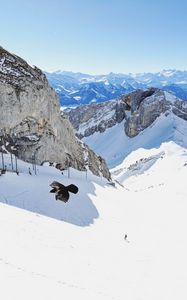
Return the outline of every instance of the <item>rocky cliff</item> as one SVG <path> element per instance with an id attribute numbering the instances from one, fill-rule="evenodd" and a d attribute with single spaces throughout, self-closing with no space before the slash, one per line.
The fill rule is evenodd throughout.
<path id="1" fill-rule="evenodd" d="M 179 99 L 165 91 L 155 88 L 151 88 L 145 91 L 143 90 L 137 90 L 121 97 L 120 99 L 99 104 L 95 103 L 78 107 L 68 112 L 69 119 L 77 132 L 77 136 L 81 138 L 87 137 L 97 132 L 103 132 L 109 128 L 115 126 L 117 123 L 124 122 L 124 130 L 127 136 L 131 138 L 137 135 L 146 128 L 150 126 L 162 113 L 172 112 L 179 117 L 187 121 L 187 102 Z"/>
<path id="2" fill-rule="evenodd" d="M 104 132 L 108 128 L 112 127 L 118 123 L 120 123 L 124 118 L 127 119 L 127 112 L 130 108 L 128 104 L 120 100 L 116 101 L 110 101 L 103 103 L 92 103 L 88 105 L 78 106 L 77 108 L 73 109 L 68 112 L 69 119 L 76 131 L 76 135 L 80 138 L 86 137 L 91 135 L 96 132 Z"/>
<path id="3" fill-rule="evenodd" d="M 104 177 L 109 178 L 110 176 L 108 169 L 104 160 L 92 151 L 75 137 L 73 129 L 69 121 L 64 114 L 61 113 L 59 103 L 56 95 L 54 91 L 49 85 L 45 75 L 38 68 L 30 66 L 22 59 L 16 55 L 12 54 L 0 47 L 0 111 L 1 115 L 0 124 L 0 135 L 4 141 L 9 140 L 15 147 L 19 157 L 27 161 L 32 161 L 33 157 L 39 165 L 45 161 L 56 162 L 63 168 L 67 168 L 69 165 L 80 170 L 84 170 L 87 165 L 95 175 L 102 173 Z"/>
<path id="4" fill-rule="evenodd" d="M 124 124 L 125 133 L 130 137 L 133 137 L 137 135 L 146 128 L 150 126 L 162 113 L 166 113 L 172 112 L 179 117 L 187 121 L 187 102 L 183 101 L 168 93 L 159 89 L 152 88 L 146 91 L 139 90 L 121 98 L 121 100 L 128 104 L 131 110 L 131 114 L 127 120 Z"/>

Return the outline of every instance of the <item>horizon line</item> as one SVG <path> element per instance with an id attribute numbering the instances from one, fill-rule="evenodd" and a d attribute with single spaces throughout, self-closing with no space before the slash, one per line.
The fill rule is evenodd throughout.
<path id="1" fill-rule="evenodd" d="M 115 75 L 135 75 L 152 74 L 158 74 L 164 72 L 172 71 L 179 72 L 187 72 L 187 69 L 179 69 L 170 68 L 166 69 L 163 69 L 159 71 L 153 71 L 135 72 L 136 73 L 132 72 L 125 73 L 119 72 L 114 72 L 112 71 L 108 73 L 99 73 L 101 74 L 95 73 L 91 73 L 78 71 L 62 70 L 59 69 L 59 70 L 52 71 L 42 70 L 44 73 L 54 74 L 52 73 L 66 73 L 79 74 L 91 76 L 105 76 L 114 74 Z"/>

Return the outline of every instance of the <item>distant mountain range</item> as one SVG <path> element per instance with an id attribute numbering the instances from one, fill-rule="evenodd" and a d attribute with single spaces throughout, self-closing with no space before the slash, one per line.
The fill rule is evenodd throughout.
<path id="1" fill-rule="evenodd" d="M 50 84 L 55 90 L 59 97 L 62 106 L 76 106 L 82 104 L 87 104 L 93 102 L 99 103 L 118 98 L 123 95 L 138 89 L 145 89 L 152 87 L 163 89 L 184 100 L 187 100 L 187 71 L 173 70 L 163 70 L 162 72 L 154 73 L 123 74 L 110 73 L 106 75 L 93 75 L 63 71 L 59 71 L 51 73 L 45 72 Z"/>

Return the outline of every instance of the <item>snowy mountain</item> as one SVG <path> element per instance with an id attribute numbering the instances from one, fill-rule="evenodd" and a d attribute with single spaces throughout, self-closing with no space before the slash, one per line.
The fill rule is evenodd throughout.
<path id="1" fill-rule="evenodd" d="M 69 300 L 73 299 L 92 300 L 122 300 L 126 298 L 133 300 L 141 299 L 148 300 L 176 300 L 176 295 L 182 300 L 187 298 L 186 273 L 187 264 L 186 260 L 187 244 L 185 237 L 187 222 L 186 215 L 187 141 L 186 103 L 165 92 L 153 89 L 148 91 L 138 91 L 124 97 L 119 101 L 108 102 L 97 111 L 95 120 L 97 126 L 105 116 L 106 126 L 84 138 L 98 152 L 102 152 L 111 166 L 115 166 L 111 171 L 113 181 L 108 181 L 104 178 L 95 176 L 88 170 L 80 171 L 70 168 L 62 172 L 47 163 L 41 166 L 18 160 L 12 162 L 10 153 L 3 154 L 6 172 L 0 176 L 0 234 L 1 238 L 0 261 L 1 294 L 4 300 L 18 299 L 23 300 L 43 299 L 48 300 L 54 299 L 60 300 L 64 297 Z M 156 109 L 162 106 L 163 112 L 146 128 L 138 127 L 138 133 L 130 138 L 124 130 L 124 123 L 135 114 L 146 106 Z M 79 188 L 78 194 L 71 194 L 69 201 L 65 203 L 55 200 L 54 194 L 50 193 L 50 183 L 55 180 L 67 185 L 74 184 Z M 12 170 L 12 164 L 18 168 L 19 176 Z M 94 113 L 96 104 L 90 105 Z M 89 119 L 87 113 L 85 113 L 86 123 Z M 0 160 L 0 169 L 4 161 Z"/>
<path id="2" fill-rule="evenodd" d="M 69 113 L 69 118 L 73 125 L 79 137 L 87 144 L 98 154 L 103 156 L 106 160 L 109 166 L 113 167 L 121 164 L 125 157 L 133 151 L 142 147 L 147 149 L 160 146 L 162 142 L 172 140 L 183 145 L 183 135 L 187 134 L 187 102 L 183 101 L 164 91 L 157 89 L 150 89 L 146 91 L 139 90 L 122 97 L 117 101 L 110 101 L 102 104 L 95 104 L 74 108 Z"/>
<path id="3" fill-rule="evenodd" d="M 46 72 L 46 75 L 51 85 L 56 91 L 59 97 L 62 106 L 76 106 L 82 104 L 87 104 L 91 102 L 102 102 L 117 98 L 122 95 L 138 89 L 146 89 L 152 87 L 160 88 L 169 92 L 181 99 L 187 100 L 187 71 L 171 70 L 164 70 L 161 72 L 156 73 L 124 74 L 118 74 L 112 73 L 105 75 L 97 75 L 93 76 L 87 74 L 59 71 L 51 73 Z"/>
<path id="4" fill-rule="evenodd" d="M 59 72 L 55 73 L 45 73 L 51 85 L 55 90 L 60 100 L 62 106 L 76 106 L 82 104 L 86 104 L 92 102 L 103 102 L 112 99 L 114 99 L 127 92 L 133 90 L 130 86 L 127 88 L 120 85 L 111 83 L 106 79 L 100 78 L 98 79 L 89 75 L 79 73 L 78 72 L 79 76 L 74 76 L 78 73 L 64 72 Z"/>
<path id="5" fill-rule="evenodd" d="M 187 248 L 186 234 L 187 220 L 186 216 L 187 204 L 186 180 L 187 176 L 187 102 L 183 101 L 166 91 L 156 88 L 145 89 L 143 81 L 148 80 L 148 74 L 142 74 L 142 88 L 122 96 L 117 100 L 113 100 L 102 103 L 98 100 L 88 105 L 82 105 L 62 115 L 54 92 L 49 86 L 45 76 L 36 68 L 31 67 L 21 59 L 0 48 L 0 76 L 1 132 L 0 147 L 1 151 L 0 166 L 0 235 L 1 239 L 0 258 L 1 298 L 5 300 L 61 299 L 102 300 L 177 300 L 186 300 L 187 296 L 187 262 L 186 258 Z M 56 200 L 50 185 L 54 180 L 66 185 L 75 184 L 78 188 L 78 194 L 71 193 L 67 203 Z M 74 87 L 71 91 L 71 80 L 82 85 L 92 86 L 95 92 L 99 93 L 91 76 L 63 72 L 62 76 L 66 76 L 67 85 L 63 86 L 64 92 L 75 93 Z M 131 82 L 127 83 L 125 74 L 122 81 L 121 74 L 109 74 L 112 86 L 123 84 L 125 89 L 134 84 L 134 90 L 138 82 L 131 77 Z M 177 76 L 174 71 L 165 71 L 159 76 L 167 79 Z M 90 149 L 75 137 L 72 127 L 68 120 L 67 114 L 80 138 L 89 145 Z M 103 83 L 110 90 L 108 78 L 102 81 L 98 77 L 98 85 L 102 91 Z M 104 157 L 111 168 L 111 177 L 104 161 L 100 155 Z M 38 151 L 34 160 L 29 155 Z M 56 160 L 61 156 L 70 160 Z M 97 156 L 91 149 L 96 150 Z"/>
<path id="6" fill-rule="evenodd" d="M 127 115 L 127 110 L 129 109 L 128 105 L 124 102 L 119 100 L 115 100 L 102 103 L 93 103 L 86 105 L 82 105 L 70 110 L 66 114 L 68 115 L 69 119 L 73 126 L 76 131 L 76 135 L 81 139 L 81 138 L 89 136 L 97 132 L 104 132 L 108 128 L 113 126 L 117 123 L 120 123 Z"/>
<path id="7" fill-rule="evenodd" d="M 177 295 L 181 300 L 185 300 L 187 296 L 186 282 L 187 278 L 186 272 L 187 264 L 186 260 L 187 244 L 185 237 L 187 224 L 186 213 L 186 206 L 187 149 L 176 142 L 167 141 L 155 148 L 150 145 L 149 149 L 140 149 L 131 153 L 120 167 L 113 170 L 113 180 L 120 181 L 120 186 L 116 181 L 116 186 L 109 185 L 106 180 L 94 176 L 90 173 L 81 172 L 71 169 L 69 179 L 67 171 L 62 175 L 60 171 L 53 167 L 46 166 L 38 166 L 36 175 L 28 173 L 28 168 L 33 168 L 30 164 L 18 161 L 19 177 L 15 173 L 7 172 L 0 177 L 0 234 L 1 238 L 0 261 L 1 294 L 4 300 L 10 300 L 14 298 L 22 300 L 44 299 L 49 300 L 53 299 L 60 300 L 62 296 L 69 300 L 73 299 L 92 300 L 121 300 L 126 298 L 134 300 L 139 299 L 149 300 L 166 299 L 175 300 Z M 55 201 L 54 195 L 49 193 L 49 185 L 54 179 L 67 184 L 74 183 L 80 188 L 77 195 L 72 194 L 68 203 Z M 182 130 L 185 121 L 176 117 L 180 124 Z M 5 160 L 9 167 L 10 157 L 7 153 Z M 163 117 L 164 124 L 168 117 Z"/>

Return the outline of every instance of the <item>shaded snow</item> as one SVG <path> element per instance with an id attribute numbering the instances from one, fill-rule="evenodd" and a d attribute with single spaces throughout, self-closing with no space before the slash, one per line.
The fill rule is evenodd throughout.
<path id="1" fill-rule="evenodd" d="M 86 177 L 91 178 L 95 178 L 95 181 L 103 185 L 107 181 L 93 175 L 92 175 L 90 171 L 84 172 L 79 172 L 71 168 L 70 169 L 70 178 L 68 178 L 68 170 L 62 172 L 53 167 L 45 167 L 37 166 L 36 175 L 35 174 L 35 170 L 33 170 L 32 165 L 18 160 L 17 164 L 19 172 L 19 177 L 16 173 L 8 172 L 0 178 L 0 182 L 1 186 L 0 191 L 0 201 L 12 205 L 38 213 L 70 223 L 81 226 L 86 226 L 92 224 L 95 218 L 98 218 L 98 211 L 89 197 L 88 193 L 94 195 L 95 193 L 95 185 L 89 180 L 86 181 L 87 189 L 84 188 Z M 71 193 L 71 200 L 66 204 L 54 200 L 54 194 L 48 193 L 51 189 L 49 184 L 55 180 L 62 182 L 66 185 L 73 183 L 79 187 L 79 192 L 80 198 L 77 202 L 77 195 Z M 6 168 L 11 171 L 11 159 L 9 155 L 4 155 Z M 32 175 L 29 174 L 29 169 L 32 173 Z M 14 169 L 15 167 L 15 161 L 14 163 Z"/>
<path id="2" fill-rule="evenodd" d="M 141 149 L 130 154 L 127 166 L 135 164 L 141 158 L 152 158 L 154 162 L 139 173 L 134 174 L 123 182 L 125 189 L 118 185 L 112 187 L 102 180 L 89 174 L 87 182 L 83 173 L 72 170 L 72 176 L 69 180 L 66 174 L 62 176 L 59 172 L 53 168 L 45 166 L 40 168 L 37 176 L 27 174 L 28 165 L 23 163 L 21 176 L 7 173 L 0 177 L 0 183 L 1 201 L 7 200 L 9 204 L 28 207 L 38 205 L 39 209 L 47 207 L 49 216 L 54 208 L 58 207 L 59 214 L 65 212 L 66 220 L 61 221 L 45 217 L 38 213 L 33 213 L 2 203 L 0 205 L 0 235 L 1 239 L 0 258 L 1 293 L 3 300 L 10 300 L 14 299 L 27 300 L 39 299 L 56 300 L 64 298 L 68 300 L 77 299 L 88 300 L 122 300 L 126 299 L 161 300 L 186 300 L 187 294 L 186 282 L 187 278 L 187 263 L 186 254 L 187 250 L 186 231 L 187 221 L 186 217 L 187 199 L 186 183 L 187 173 L 187 150 L 173 142 L 169 142 L 161 145 L 160 149 Z M 68 205 L 54 200 L 54 195 L 48 192 L 48 183 L 53 179 L 58 179 L 64 183 L 72 182 L 80 186 L 80 192 L 70 198 Z M 87 201 L 91 201 L 98 213 L 97 217 L 90 226 L 76 226 L 68 223 L 71 219 L 79 217 L 84 207 L 89 216 L 89 209 L 85 206 Z M 75 206 L 77 202 L 77 210 L 71 210 L 71 205 Z M 123 239 L 127 233 L 129 243 Z M 82 203 L 82 197 L 85 193 L 87 197 Z M 86 214 L 81 216 L 86 223 Z M 138 166 L 143 169 L 143 163 Z"/>

